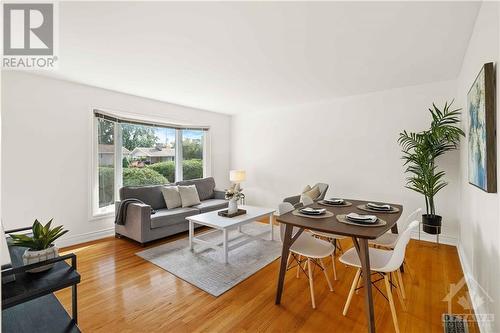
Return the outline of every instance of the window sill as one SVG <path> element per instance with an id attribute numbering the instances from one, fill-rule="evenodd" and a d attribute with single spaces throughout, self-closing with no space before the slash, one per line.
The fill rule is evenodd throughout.
<path id="1" fill-rule="evenodd" d="M 103 220 L 103 219 L 114 218 L 115 213 L 113 212 L 115 211 L 109 211 L 111 212 L 106 212 L 94 214 L 89 218 L 89 222 L 93 222 Z"/>

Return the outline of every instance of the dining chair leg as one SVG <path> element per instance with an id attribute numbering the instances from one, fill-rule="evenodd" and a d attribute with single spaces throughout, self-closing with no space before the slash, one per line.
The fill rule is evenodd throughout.
<path id="1" fill-rule="evenodd" d="M 297 270 L 296 274 L 296 278 L 299 278 L 299 275 L 301 267 L 301 257 L 303 256 L 299 255 L 298 259 Z"/>
<path id="2" fill-rule="evenodd" d="M 335 258 L 334 254 L 332 252 L 331 258 L 332 262 L 332 266 L 333 270 L 334 280 L 336 281 L 338 280 L 337 277 L 336 267 Z"/>
<path id="3" fill-rule="evenodd" d="M 288 270 L 290 263 L 291 257 L 292 259 L 292 254 L 290 253 L 289 252 L 287 260 L 286 269 Z"/>
<path id="4" fill-rule="evenodd" d="M 387 295 L 389 302 L 393 321 L 395 328 L 396 333 L 400 333 L 399 329 L 397 317 L 393 299 L 392 294 L 391 288 L 388 276 L 387 274 L 384 274 L 384 278 L 386 289 Z"/>
<path id="5" fill-rule="evenodd" d="M 361 273 L 361 269 L 357 269 L 350 291 L 343 310 L 343 315 L 346 316 L 347 312 L 351 302 L 353 296 L 357 285 L 360 278 Z"/>
<path id="6" fill-rule="evenodd" d="M 313 309 L 317 308 L 316 307 L 315 302 L 314 291 L 314 287 L 312 270 L 312 266 L 310 262 L 311 258 L 307 258 L 308 274 L 310 289 L 312 305 Z"/>
<path id="7" fill-rule="evenodd" d="M 326 265 L 324 263 L 322 259 L 319 259 L 320 263 L 322 267 L 323 272 L 327 281 L 330 291 L 333 291 L 333 288 L 330 280 L 328 276 Z"/>
<path id="8" fill-rule="evenodd" d="M 403 299 L 406 299 L 406 295 L 404 286 L 403 281 L 402 275 L 400 270 L 397 270 L 396 275 L 397 273 L 398 283 L 401 289 L 401 292 Z"/>
<path id="9" fill-rule="evenodd" d="M 355 291 L 356 294 L 359 294 L 359 290 L 361 286 L 362 282 L 362 279 L 360 278 L 359 277 Z"/>
<path id="10" fill-rule="evenodd" d="M 393 273 L 390 273 L 392 277 L 391 278 L 392 282 L 393 280 L 395 285 L 396 285 L 396 289 L 401 306 L 404 312 L 405 311 L 406 313 L 407 309 L 406 304 L 405 304 L 403 296 L 401 290 L 401 286 L 398 280 L 395 272 L 391 272 Z"/>

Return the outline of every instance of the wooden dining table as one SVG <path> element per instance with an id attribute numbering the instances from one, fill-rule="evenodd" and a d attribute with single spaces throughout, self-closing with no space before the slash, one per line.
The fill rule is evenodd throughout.
<path id="1" fill-rule="evenodd" d="M 350 206 L 325 206 L 315 203 L 309 206 L 315 208 L 324 208 L 334 214 L 334 216 L 321 219 L 299 216 L 295 215 L 290 212 L 277 217 L 277 221 L 286 225 L 284 235 L 279 274 L 276 293 L 275 304 L 280 305 L 284 286 L 284 280 L 287 267 L 287 260 L 290 247 L 305 229 L 318 231 L 351 237 L 354 245 L 361 261 L 365 295 L 365 308 L 368 327 L 368 332 L 375 332 L 375 328 L 374 311 L 370 275 L 370 263 L 368 245 L 368 241 L 377 238 L 385 233 L 390 229 L 394 233 L 398 233 L 397 222 L 401 215 L 403 210 L 403 205 L 388 203 L 393 207 L 398 208 L 399 212 L 395 213 L 379 212 L 367 212 L 358 208 L 359 205 L 364 205 L 369 202 L 380 202 L 378 201 L 366 201 L 360 200 L 346 199 L 344 200 L 353 204 Z M 374 215 L 387 222 L 384 226 L 372 227 L 360 226 L 342 223 L 337 220 L 336 215 L 343 214 L 347 214 L 351 212 Z M 292 236 L 292 231 L 296 227 L 300 229 Z"/>

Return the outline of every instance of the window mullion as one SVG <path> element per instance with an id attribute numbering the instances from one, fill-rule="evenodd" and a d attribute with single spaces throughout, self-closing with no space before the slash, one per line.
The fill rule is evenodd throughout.
<path id="1" fill-rule="evenodd" d="M 183 180 L 183 172 L 182 163 L 183 159 L 182 148 L 182 130 L 178 129 L 176 129 L 175 154 L 175 182 Z"/>
<path id="2" fill-rule="evenodd" d="M 211 176 L 211 163 L 208 157 L 211 153 L 210 152 L 210 138 L 207 131 L 204 131 L 202 137 L 202 153 L 203 173 L 203 177 L 207 177 Z"/>
<path id="3" fill-rule="evenodd" d="M 115 141 L 114 139 L 115 147 L 115 174 L 114 178 L 115 184 L 115 200 L 119 200 L 119 191 L 123 184 L 123 166 L 122 162 L 123 156 L 122 157 L 123 148 L 122 127 L 120 123 L 115 123 L 114 129 L 114 133 Z"/>

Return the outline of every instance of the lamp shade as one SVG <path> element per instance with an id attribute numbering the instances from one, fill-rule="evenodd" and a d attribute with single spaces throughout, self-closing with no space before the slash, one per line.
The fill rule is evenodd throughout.
<path id="1" fill-rule="evenodd" d="M 230 173 L 230 181 L 233 182 L 238 183 L 242 182 L 246 180 L 246 171 L 244 170 L 231 170 Z"/>

